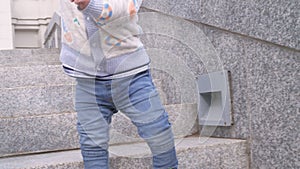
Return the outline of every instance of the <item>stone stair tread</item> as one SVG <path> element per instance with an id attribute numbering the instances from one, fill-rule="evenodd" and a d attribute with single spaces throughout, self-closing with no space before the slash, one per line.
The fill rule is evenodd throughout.
<path id="1" fill-rule="evenodd" d="M 227 149 L 229 150 L 233 149 L 237 149 L 233 153 L 237 153 L 241 159 L 236 159 L 235 162 L 238 160 L 237 164 L 232 164 L 232 159 L 228 159 L 231 167 L 236 167 L 234 165 L 238 168 L 247 167 L 246 141 L 243 140 L 231 139 L 213 138 L 193 136 L 188 138 L 180 139 L 176 139 L 176 147 L 178 155 L 179 162 L 181 166 L 187 168 L 187 162 L 188 162 L 188 165 L 196 165 L 189 162 L 190 158 L 197 158 L 197 156 L 191 156 L 192 151 L 200 153 L 209 153 L 207 152 L 215 153 L 214 149 L 218 149 L 222 147 L 223 148 L 219 150 Z M 80 154 L 80 150 L 71 150 L 69 151 L 56 152 L 41 154 L 37 154 L 4 158 L 0 158 L 0 169 L 34 169 L 67 168 L 78 169 L 82 168 L 82 158 Z M 115 169 L 120 168 L 129 168 L 133 169 L 138 166 L 139 161 L 133 159 L 140 159 L 140 160 L 146 159 L 147 169 L 151 164 L 150 151 L 145 143 L 131 143 L 133 144 L 114 145 L 110 146 L 110 150 L 111 168 Z M 218 159 L 218 153 L 212 156 L 208 156 L 209 160 L 213 160 Z M 220 164 L 213 164 L 216 165 L 220 165 L 225 168 L 227 163 L 226 159 Z M 226 157 L 229 158 L 236 158 L 233 154 Z M 199 166 L 201 162 L 206 164 L 206 161 L 202 161 L 198 159 Z M 238 147 L 233 148 L 234 145 L 239 145 L 242 147 Z M 199 168 L 196 166 L 190 166 L 189 168 Z M 112 164 L 115 163 L 122 163 L 122 165 L 118 164 Z M 145 165 L 145 160 L 143 162 Z M 135 161 L 133 162 L 131 160 Z"/>

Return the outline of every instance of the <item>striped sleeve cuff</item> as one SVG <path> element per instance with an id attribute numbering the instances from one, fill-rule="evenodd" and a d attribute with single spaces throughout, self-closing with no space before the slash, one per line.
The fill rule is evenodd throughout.
<path id="1" fill-rule="evenodd" d="M 90 0 L 89 4 L 88 5 L 85 9 L 81 10 L 80 10 L 83 14 L 92 16 L 93 18 L 97 18 L 101 15 L 103 7 L 103 0 Z"/>

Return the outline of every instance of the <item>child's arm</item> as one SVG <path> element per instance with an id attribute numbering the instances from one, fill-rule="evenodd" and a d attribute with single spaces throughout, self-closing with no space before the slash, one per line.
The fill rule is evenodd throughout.
<path id="1" fill-rule="evenodd" d="M 101 16 L 104 5 L 104 0 L 71 0 L 69 1 L 73 2 L 78 5 L 78 9 L 84 13 L 85 14 L 89 15 L 95 19 L 99 18 L 99 16 Z M 127 16 L 129 14 L 131 15 L 129 7 L 129 4 L 133 3 L 136 9 L 135 11 L 136 13 L 139 9 L 143 1 L 144 0 L 108 0 L 108 3 L 112 5 L 112 17 L 115 18 Z"/>

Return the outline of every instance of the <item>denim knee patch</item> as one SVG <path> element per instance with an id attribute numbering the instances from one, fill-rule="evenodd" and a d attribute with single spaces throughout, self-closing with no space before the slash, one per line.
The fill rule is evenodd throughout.
<path id="1" fill-rule="evenodd" d="M 174 137 L 172 131 L 171 125 L 168 120 L 168 115 L 165 111 L 160 117 L 148 123 L 133 123 L 137 126 L 139 134 L 148 144 L 153 154 L 160 154 L 168 151 L 174 148 L 174 140 L 173 142 Z"/>
<path id="2" fill-rule="evenodd" d="M 155 136 L 147 138 L 145 140 L 149 146 L 153 155 L 157 155 L 162 153 L 167 152 L 173 148 L 174 148 L 175 144 L 174 142 L 174 138 L 171 127 L 166 130 Z"/>
<path id="3" fill-rule="evenodd" d="M 132 122 L 137 127 L 139 135 L 143 138 L 149 138 L 157 135 L 163 131 L 171 127 L 171 125 L 169 122 L 168 118 L 168 114 L 164 111 L 164 112 L 162 115 L 155 119 L 149 122 L 145 123 Z"/>
<path id="4" fill-rule="evenodd" d="M 80 141 L 81 149 L 84 150 L 93 150 L 95 147 L 96 149 L 98 148 L 107 150 L 108 148 L 109 134 L 109 127 L 108 125 L 104 126 L 88 125 L 82 125 L 79 123 L 78 122 L 77 129 L 80 136 Z"/>

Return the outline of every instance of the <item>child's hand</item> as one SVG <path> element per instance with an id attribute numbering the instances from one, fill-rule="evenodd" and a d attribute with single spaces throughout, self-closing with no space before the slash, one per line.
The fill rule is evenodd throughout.
<path id="1" fill-rule="evenodd" d="M 86 8 L 90 1 L 91 0 L 70 0 L 70 2 L 74 2 L 77 6 L 78 4 L 79 9 L 81 9 L 81 10 L 85 8 Z"/>

